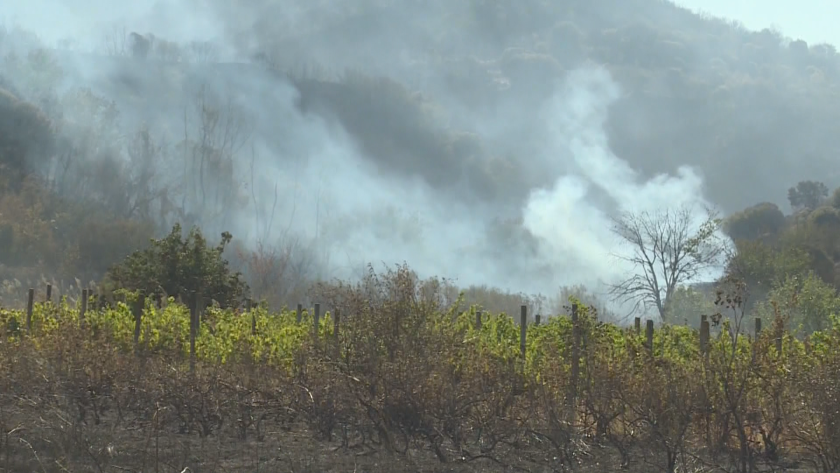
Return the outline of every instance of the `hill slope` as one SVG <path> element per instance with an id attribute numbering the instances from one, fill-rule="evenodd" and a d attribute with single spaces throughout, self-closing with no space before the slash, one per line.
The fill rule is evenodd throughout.
<path id="1" fill-rule="evenodd" d="M 233 228 L 253 241 L 271 229 L 267 222 L 274 214 L 273 239 L 282 227 L 354 244 L 339 257 L 395 261 L 414 255 L 436 271 L 469 264 L 471 278 L 556 288 L 559 271 L 571 278 L 597 276 L 570 253 L 548 255 L 540 247 L 548 240 L 523 223 L 523 209 L 533 193 L 586 166 L 571 158 L 566 131 L 558 138 L 558 108 L 574 106 L 558 102 L 574 72 L 593 64 L 606 68 L 619 89 L 603 124 L 610 150 L 646 179 L 688 164 L 701 169 L 707 198 L 729 214 L 766 200 L 787 209 L 786 190 L 798 181 L 816 178 L 832 188 L 840 185 L 836 162 L 840 62 L 833 46 L 790 41 L 772 31 L 750 32 L 730 22 L 699 16 L 665 1 L 641 0 L 620 3 L 604 1 L 474 0 L 463 2 L 366 0 L 349 3 L 258 0 L 236 5 L 214 0 L 189 0 L 198 14 L 215 15 L 224 26 L 217 36 L 238 63 L 197 56 L 195 45 L 167 43 L 167 50 L 142 59 L 130 57 L 129 49 L 111 50 L 109 56 L 43 50 L 24 31 L 6 31 L 0 40 L 5 59 L 1 84 L 19 99 L 37 104 L 54 123 L 56 138 L 73 152 L 75 171 L 56 184 L 57 157 L 33 167 L 61 198 L 97 210 L 97 216 L 150 221 L 154 230 L 169 229 L 174 220 L 200 224 L 214 232 Z M 219 97 L 228 97 L 249 116 L 244 134 L 257 138 L 254 149 L 225 141 L 215 149 L 211 196 L 205 193 L 204 159 L 181 165 L 203 145 L 195 141 L 214 114 L 196 105 L 196 96 L 203 86 Z M 150 125 L 149 162 L 131 161 L 137 128 Z M 434 210 L 430 222 L 398 212 L 400 205 L 414 202 Z M 607 215 L 616 204 L 594 189 L 586 201 Z M 55 205 L 44 205 L 38 229 L 55 228 Z M 330 181 L 300 167 L 313 160 L 337 177 Z M 336 263 L 314 244 L 306 257 L 325 266 Z M 66 248 L 55 244 L 50 259 L 31 257 L 35 263 L 55 266 Z M 26 231 L 8 223 L 9 231 L 21 242 Z M 140 172 L 154 160 L 155 180 Z M 99 261 L 89 276 L 96 277 L 109 262 Z M 439 255 L 470 255 L 454 263 Z M 20 214 L 27 198 L 10 205 Z M 372 202 L 392 206 L 368 210 Z M 468 235 L 481 235 L 484 241 L 469 241 Z M 114 164 L 127 155 L 131 165 Z M 322 187 L 334 193 L 322 199 Z M 224 99 L 211 106 L 224 110 Z"/>

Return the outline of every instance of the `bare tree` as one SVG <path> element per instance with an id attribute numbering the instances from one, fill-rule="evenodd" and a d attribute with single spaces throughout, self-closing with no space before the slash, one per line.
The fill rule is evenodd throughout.
<path id="1" fill-rule="evenodd" d="M 123 216 L 127 218 L 140 218 L 147 221 L 153 221 L 153 214 L 157 212 L 158 222 L 163 230 L 172 227 L 165 222 L 174 211 L 168 197 L 175 183 L 164 178 L 165 165 L 169 160 L 166 153 L 167 147 L 165 143 L 154 139 L 148 126 L 144 124 L 138 130 L 127 145 L 127 153 L 126 186 L 124 190 L 127 196 L 127 203 Z"/>
<path id="2" fill-rule="evenodd" d="M 124 26 L 113 26 L 105 35 L 103 39 L 104 51 L 107 56 L 120 57 L 128 56 L 130 47 L 129 42 L 129 36 Z"/>
<path id="3" fill-rule="evenodd" d="M 166 62 L 179 62 L 185 59 L 184 53 L 181 47 L 178 43 L 158 37 L 154 38 L 153 39 L 152 51 L 157 59 Z"/>
<path id="4" fill-rule="evenodd" d="M 184 109 L 184 138 L 179 147 L 184 155 L 182 179 L 183 185 L 181 208 L 183 212 L 192 214 L 204 225 L 214 224 L 222 228 L 226 228 L 230 212 L 242 203 L 242 184 L 238 181 L 234 164 L 239 152 L 249 141 L 251 134 L 246 115 L 234 104 L 233 98 L 229 96 L 226 100 L 217 99 L 202 85 L 197 93 L 194 104 L 197 121 L 192 128 L 188 122 L 188 110 Z M 190 136 L 191 128 L 194 136 Z"/>
<path id="5" fill-rule="evenodd" d="M 614 220 L 613 232 L 632 250 L 628 253 L 615 256 L 634 265 L 635 273 L 610 288 L 610 293 L 617 302 L 634 304 L 631 314 L 642 308 L 654 307 L 664 320 L 666 302 L 672 296 L 679 285 L 692 280 L 706 270 L 720 264 L 726 247 L 718 237 L 718 232 L 721 222 L 714 211 L 707 209 L 707 216 L 701 225 L 696 225 L 692 207 L 685 206 L 677 210 L 670 209 L 654 213 L 643 212 L 639 214 L 625 213 Z"/>
<path id="6" fill-rule="evenodd" d="M 219 61 L 221 54 L 217 45 L 208 41 L 194 41 L 189 43 L 188 48 L 193 61 L 201 64 L 214 63 Z"/>

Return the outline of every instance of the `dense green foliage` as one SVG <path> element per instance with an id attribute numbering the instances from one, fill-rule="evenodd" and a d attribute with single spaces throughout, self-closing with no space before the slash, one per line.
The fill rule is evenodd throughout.
<path id="1" fill-rule="evenodd" d="M 795 209 L 799 209 L 814 210 L 824 202 L 828 195 L 828 189 L 826 185 L 821 182 L 815 181 L 803 181 L 798 183 L 795 187 L 790 188 L 788 192 L 788 199 L 791 205 Z"/>
<path id="2" fill-rule="evenodd" d="M 105 280 L 119 290 L 140 291 L 156 299 L 166 298 L 171 296 L 192 302 L 197 295 L 207 302 L 215 301 L 223 308 L 236 307 L 243 303 L 248 287 L 241 279 L 241 274 L 230 270 L 228 261 L 223 257 L 223 253 L 233 236 L 224 232 L 218 247 L 211 247 L 198 228 L 192 229 L 187 236 L 183 237 L 180 225 L 175 225 L 167 237 L 152 241 L 150 248 L 133 252 L 123 261 L 109 270 Z"/>
<path id="3" fill-rule="evenodd" d="M 801 202 L 793 198 L 791 203 L 799 210 L 786 217 L 772 204 L 763 204 L 745 209 L 728 217 L 724 228 L 735 241 L 735 251 L 728 262 L 726 276 L 744 281 L 750 287 L 747 308 L 769 313 L 776 307 L 784 311 L 796 327 L 800 327 L 807 333 L 830 326 L 830 316 L 837 315 L 840 308 L 838 293 L 840 282 L 837 266 L 840 261 L 840 222 L 831 199 L 824 199 L 828 194 L 825 184 L 810 181 L 801 183 L 791 189 L 792 195 L 807 194 L 812 195 Z"/>

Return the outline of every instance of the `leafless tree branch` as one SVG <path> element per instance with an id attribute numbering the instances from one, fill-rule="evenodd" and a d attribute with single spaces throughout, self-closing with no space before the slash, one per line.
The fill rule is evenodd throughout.
<path id="1" fill-rule="evenodd" d="M 694 209 L 688 205 L 678 209 L 670 209 L 658 212 L 624 213 L 613 220 L 613 231 L 631 251 L 613 255 L 634 266 L 634 273 L 618 283 L 611 285 L 610 293 L 614 300 L 631 306 L 630 315 L 641 309 L 655 308 L 660 316 L 664 317 L 666 302 L 680 284 L 693 280 L 705 271 L 720 263 L 725 254 L 726 248 L 719 239 L 717 232 L 720 222 L 715 211 L 706 208 L 707 217 L 697 226 Z"/>

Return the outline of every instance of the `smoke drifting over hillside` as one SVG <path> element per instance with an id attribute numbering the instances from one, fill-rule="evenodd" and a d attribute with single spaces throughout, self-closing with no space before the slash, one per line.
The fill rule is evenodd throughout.
<path id="1" fill-rule="evenodd" d="M 55 50 L 61 70 L 55 90 L 87 89 L 117 103 L 122 140 L 144 123 L 170 150 L 159 166 L 159 180 L 197 197 L 183 199 L 187 223 L 200 224 L 208 234 L 227 230 L 246 244 L 297 245 L 299 258 L 309 258 L 315 278 L 354 277 L 369 263 L 407 263 L 422 275 L 456 278 L 458 285 L 487 284 L 516 291 L 556 293 L 558 286 L 582 283 L 594 287 L 628 272 L 612 254 L 620 250 L 610 233 L 610 217 L 621 211 L 642 211 L 690 203 L 701 213 L 707 202 L 702 172 L 680 164 L 673 173 L 641 171 L 612 149 L 607 128 L 612 106 L 624 96 L 624 89 L 607 69 L 581 55 L 508 48 L 527 36 L 522 25 L 487 36 L 496 27 L 460 28 L 475 11 L 465 2 L 335 2 L 273 1 L 228 2 L 194 1 L 113 3 L 94 0 L 13 0 L 10 18 Z M 229 171 L 220 170 L 215 181 L 186 171 L 179 175 L 186 152 L 174 145 L 187 134 L 194 140 L 205 128 L 195 94 L 203 90 L 210 105 L 224 111 L 221 123 L 238 123 L 238 135 L 216 147 L 230 152 L 234 165 Z M 176 57 L 143 60 L 129 57 L 131 30 L 183 45 Z M 440 69 L 454 57 L 463 75 L 478 74 L 473 98 Z M 39 103 L 26 75 L 10 70 L 6 79 L 22 96 Z M 25 46 L 8 33 L 0 47 L 26 57 Z M 213 49 L 212 60 L 198 60 L 198 43 Z M 253 62 L 267 61 L 290 75 L 262 69 Z M 226 190 L 223 177 L 234 178 L 238 191 Z M 364 93 L 385 95 L 380 104 Z M 491 101 L 479 95 L 480 88 L 495 98 Z M 374 101 L 381 116 L 369 114 Z M 355 79 L 348 69 L 370 78 Z M 83 112 L 70 118 L 84 121 Z"/>
<path id="2" fill-rule="evenodd" d="M 625 253 L 611 234 L 612 221 L 610 217 L 617 212 L 654 212 L 667 208 L 689 207 L 698 211 L 695 224 L 702 224 L 704 209 L 712 206 L 703 196 L 703 179 L 689 166 L 680 167 L 676 176 L 661 174 L 645 181 L 628 163 L 610 151 L 604 128 L 610 104 L 619 97 L 620 89 L 603 68 L 581 68 L 570 73 L 565 85 L 550 105 L 551 112 L 548 123 L 558 141 L 546 144 L 551 153 L 574 162 L 574 170 L 559 177 L 551 190 L 540 189 L 533 192 L 524 210 L 524 226 L 542 241 L 546 260 L 557 261 L 590 284 L 596 283 L 598 278 L 611 282 L 633 270 L 604 255 Z M 598 199 L 597 193 L 607 197 Z"/>

